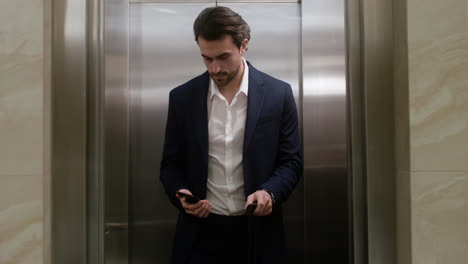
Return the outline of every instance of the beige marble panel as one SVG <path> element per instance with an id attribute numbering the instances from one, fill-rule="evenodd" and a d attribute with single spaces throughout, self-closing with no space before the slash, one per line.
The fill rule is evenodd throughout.
<path id="1" fill-rule="evenodd" d="M 408 33 L 409 47 L 417 49 L 433 42 L 434 40 L 443 39 L 452 35 L 455 33 L 461 33 L 467 30 L 467 22 L 466 18 L 467 12 L 467 4 L 466 0 L 407 0 L 408 24 Z"/>
<path id="2" fill-rule="evenodd" d="M 0 147 L 0 175 L 42 175 L 42 111 L 43 65 L 43 39 L 42 0 L 17 0 L 13 1 L 0 1 Z"/>
<path id="3" fill-rule="evenodd" d="M 466 264 L 468 259 L 468 171 L 466 172 L 413 172 L 411 185 L 412 191 L 412 224 L 413 228 L 412 232 L 413 246 L 413 264 Z"/>
<path id="4" fill-rule="evenodd" d="M 43 140 L 42 107 L 42 76 L 38 76 L 37 72 L 41 72 L 42 62 L 37 61 L 28 65 L 21 65 L 16 70 L 10 71 L 0 71 L 0 79 L 9 79 L 8 85 L 11 84 L 19 88 L 14 92 L 12 92 L 8 95 L 0 94 L 0 147 L 0 174 L 5 175 L 33 175 L 42 174 L 42 144 Z M 16 76 L 11 79 L 11 75 Z M 35 84 L 30 80 L 35 80 Z"/>
<path id="5" fill-rule="evenodd" d="M 28 55 L 34 55 L 42 53 L 42 32 L 43 27 L 42 20 L 43 0 L 17 0 L 13 1 L 0 1 L 0 54 L 10 54 L 15 52 L 19 46 L 22 46 L 22 53 Z"/>
<path id="6" fill-rule="evenodd" d="M 0 263 L 5 264 L 38 264 L 42 263 L 42 179 L 39 175 L 29 176 L 0 176 Z"/>
<path id="7" fill-rule="evenodd" d="M 444 171 L 463 171 L 468 170 L 468 120 L 468 52 L 467 1 L 463 0 L 436 1 L 432 0 L 422 5 L 422 1 L 407 1 L 411 3 L 420 2 L 419 9 L 415 7 L 408 13 L 409 70 L 409 80 L 411 147 L 411 170 L 416 171 L 425 171 L 429 170 Z"/>

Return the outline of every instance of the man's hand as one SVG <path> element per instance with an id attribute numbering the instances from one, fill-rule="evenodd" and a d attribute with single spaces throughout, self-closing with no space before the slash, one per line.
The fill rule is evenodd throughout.
<path id="1" fill-rule="evenodd" d="M 257 206 L 253 213 L 254 215 L 259 216 L 265 216 L 271 214 L 272 210 L 272 200 L 270 196 L 267 192 L 263 190 L 260 190 L 248 196 L 247 201 L 244 208 L 245 209 L 247 208 L 248 204 L 257 203 Z"/>
<path id="2" fill-rule="evenodd" d="M 201 200 L 198 202 L 194 204 L 190 204 L 185 201 L 185 198 L 176 194 L 177 197 L 181 203 L 186 213 L 194 216 L 200 218 L 207 218 L 211 210 L 211 205 L 209 201 L 205 200 Z M 188 190 L 186 189 L 182 189 L 178 191 L 184 193 L 191 195 L 193 194 Z"/>

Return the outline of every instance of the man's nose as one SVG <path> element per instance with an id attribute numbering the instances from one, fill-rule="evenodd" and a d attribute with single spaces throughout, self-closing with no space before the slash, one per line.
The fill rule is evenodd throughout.
<path id="1" fill-rule="evenodd" d="M 216 74 L 220 72 L 221 68 L 218 62 L 214 61 L 213 61 L 210 66 L 210 71 L 212 74 Z"/>

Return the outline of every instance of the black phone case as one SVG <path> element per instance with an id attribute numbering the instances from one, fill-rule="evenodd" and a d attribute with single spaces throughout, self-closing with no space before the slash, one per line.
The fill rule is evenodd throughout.
<path id="1" fill-rule="evenodd" d="M 186 196 L 185 201 L 190 204 L 194 204 L 200 201 L 201 200 L 194 196 Z"/>
<path id="2" fill-rule="evenodd" d="M 257 204 L 255 203 L 251 204 L 249 204 L 245 210 L 244 215 L 253 216 L 253 213 L 257 206 Z"/>
<path id="3" fill-rule="evenodd" d="M 190 204 L 194 204 L 200 201 L 200 199 L 192 195 L 187 194 L 179 192 L 176 193 L 179 195 L 185 197 L 185 201 Z"/>

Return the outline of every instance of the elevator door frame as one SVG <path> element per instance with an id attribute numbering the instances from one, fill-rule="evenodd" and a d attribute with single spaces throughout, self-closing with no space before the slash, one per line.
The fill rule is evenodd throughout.
<path id="1" fill-rule="evenodd" d="M 104 52 L 118 37 L 118 30 L 128 30 L 128 22 L 119 28 L 117 24 L 125 21 L 129 2 L 108 0 L 77 2 L 66 0 L 52 2 L 51 8 L 53 17 L 51 71 L 52 122 L 51 185 L 50 218 L 45 218 L 45 225 L 51 227 L 50 246 L 52 263 L 63 263 L 72 260 L 72 263 L 103 263 L 105 225 L 104 220 L 105 197 L 103 193 L 104 175 L 114 171 L 118 174 L 122 173 L 124 181 L 128 158 L 128 144 L 116 152 L 108 152 L 118 142 L 128 142 L 128 129 L 124 124 L 128 117 L 128 73 L 125 67 L 112 67 L 117 61 L 119 66 L 128 64 L 127 43 L 117 44 L 109 55 Z M 394 238 L 390 234 L 392 222 L 379 219 L 378 215 L 368 214 L 368 205 L 371 200 L 374 213 L 382 212 L 391 218 L 394 214 L 388 200 L 380 203 L 371 197 L 378 186 L 367 185 L 366 164 L 372 162 L 372 158 L 365 155 L 368 137 L 373 136 L 365 127 L 366 109 L 361 107 L 367 103 L 365 95 L 369 80 L 374 86 L 389 79 L 377 80 L 368 76 L 383 60 L 367 60 L 365 47 L 374 41 L 369 36 L 378 38 L 378 29 L 391 34 L 387 25 L 391 24 L 391 18 L 385 17 L 382 24 L 377 24 L 377 20 L 371 16 L 373 11 L 385 13 L 388 7 L 383 4 L 383 0 L 374 5 L 368 1 L 348 0 L 345 7 L 346 19 L 347 84 L 349 104 L 348 121 L 347 125 L 350 132 L 349 141 L 354 148 L 347 149 L 347 153 L 353 153 L 353 159 L 346 159 L 347 164 L 353 164 L 348 170 L 354 174 L 350 182 L 349 208 L 353 209 L 350 230 L 354 230 L 354 246 L 350 255 L 354 255 L 354 263 L 367 263 L 370 259 L 366 241 L 370 238 L 376 240 L 375 249 L 391 255 L 394 250 L 391 245 Z M 374 50 L 378 54 L 388 52 L 392 48 L 385 45 Z M 387 243 L 379 242 L 376 235 L 388 234 Z M 120 120 L 109 118 L 109 113 L 121 112 Z M 384 226 L 383 232 L 368 230 L 368 226 L 379 227 Z M 116 138 L 106 137 L 106 131 L 117 131 Z M 307 11 L 304 7 L 314 1 L 303 1 L 303 16 Z M 395 189 L 389 188 L 390 201 Z M 111 167 L 108 163 L 120 163 L 118 167 Z M 115 83 L 116 75 L 120 81 Z"/>

